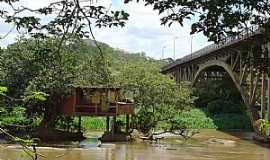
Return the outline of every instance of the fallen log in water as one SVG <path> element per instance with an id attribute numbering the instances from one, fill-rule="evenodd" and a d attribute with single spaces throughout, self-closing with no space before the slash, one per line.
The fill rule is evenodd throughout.
<path id="1" fill-rule="evenodd" d="M 263 143 L 267 143 L 270 144 L 270 136 L 263 136 L 255 133 L 253 136 L 253 140 Z"/>

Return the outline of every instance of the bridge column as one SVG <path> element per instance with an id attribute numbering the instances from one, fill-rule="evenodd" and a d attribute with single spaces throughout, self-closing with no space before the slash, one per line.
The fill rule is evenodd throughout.
<path id="1" fill-rule="evenodd" d="M 251 102 L 253 92 L 254 86 L 254 67 L 253 69 L 254 66 L 252 60 L 252 56 L 253 56 L 252 52 L 250 52 L 248 53 L 249 59 L 249 66 L 250 78 L 250 82 L 249 97 L 249 102 Z"/>
<path id="2" fill-rule="evenodd" d="M 174 72 L 175 72 L 175 80 L 178 84 L 179 80 L 178 69 L 176 68 Z"/>
<path id="3" fill-rule="evenodd" d="M 266 93 L 266 80 L 265 73 L 266 72 L 262 71 L 262 75 L 261 88 L 261 118 L 263 118 L 265 111 L 266 106 L 265 108 L 266 100 L 265 102 Z"/>
<path id="4" fill-rule="evenodd" d="M 187 81 L 191 80 L 190 79 L 190 66 L 187 66 Z"/>
<path id="5" fill-rule="evenodd" d="M 188 75 L 187 70 L 187 68 L 185 66 L 184 71 L 184 81 L 188 80 L 187 79 L 187 73 Z"/>
<path id="6" fill-rule="evenodd" d="M 266 72 L 263 68 L 262 70 L 261 85 L 261 118 L 264 118 L 264 116 L 266 108 L 266 88 L 267 90 L 266 86 L 267 88 L 266 84 L 267 86 L 266 79 Z M 265 51 L 266 48 L 263 48 L 262 52 L 263 51 L 261 58 L 267 58 L 266 53 L 265 55 L 266 51 L 265 53 L 266 49 Z M 264 65 L 263 63 L 262 65 Z"/>
<path id="7" fill-rule="evenodd" d="M 177 70 L 178 76 L 178 83 L 182 82 L 181 81 L 181 75 L 180 68 L 181 70 L 180 66 Z"/>
<path id="8" fill-rule="evenodd" d="M 270 121 L 270 78 L 268 74 L 267 78 L 268 76 L 268 87 L 267 91 L 268 89 L 267 93 L 268 95 L 267 94 L 268 98 L 267 109 L 266 115 L 266 119 Z M 267 44 L 268 58 L 270 58 L 270 43 Z"/>
<path id="9" fill-rule="evenodd" d="M 182 69 L 183 68 L 179 67 L 179 79 L 181 84 L 182 78 L 183 80 L 182 75 Z"/>
<path id="10" fill-rule="evenodd" d="M 186 67 L 188 68 L 188 79 L 186 80 L 190 81 L 191 77 L 190 79 L 191 75 L 191 67 L 190 66 Z"/>
<path id="11" fill-rule="evenodd" d="M 268 101 L 267 108 L 266 119 L 270 121 L 270 77 L 268 77 Z"/>

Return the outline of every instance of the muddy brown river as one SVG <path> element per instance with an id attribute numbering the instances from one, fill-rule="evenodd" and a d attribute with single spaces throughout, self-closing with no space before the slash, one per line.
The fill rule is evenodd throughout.
<path id="1" fill-rule="evenodd" d="M 251 133 L 243 132 L 223 132 L 211 130 L 203 130 L 202 132 L 187 141 L 177 138 L 171 138 L 157 142 L 141 142 L 143 141 L 126 143 L 112 143 L 102 144 L 101 147 L 97 147 L 91 146 L 91 142 L 85 141 L 90 144 L 83 147 L 85 148 L 74 148 L 67 145 L 67 147 L 57 148 L 53 147 L 55 144 L 49 147 L 42 147 L 38 148 L 39 153 L 40 153 L 46 157 L 39 157 L 40 160 L 44 159 L 53 160 L 270 160 L 270 149 L 269 147 L 254 143 L 251 139 Z M 22 152 L 22 150 L 13 145 L 1 145 L 0 152 L 0 159 L 7 160 L 29 160 L 31 159 Z"/>

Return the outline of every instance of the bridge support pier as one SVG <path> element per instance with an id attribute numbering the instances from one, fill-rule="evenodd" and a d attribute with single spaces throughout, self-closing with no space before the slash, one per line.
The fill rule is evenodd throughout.
<path id="1" fill-rule="evenodd" d="M 266 120 L 270 121 L 270 77 L 268 77 L 268 100 L 267 109 L 266 116 Z"/>
<path id="2" fill-rule="evenodd" d="M 266 118 L 265 116 L 266 120 L 270 121 L 270 75 L 266 76 L 268 77 L 268 82 L 267 97 L 268 101 L 267 103 L 267 107 Z M 270 58 L 270 43 L 267 44 L 268 58 Z"/>
<path id="3" fill-rule="evenodd" d="M 263 119 L 265 115 L 266 105 L 266 88 L 267 90 L 266 78 L 265 74 L 267 74 L 263 71 L 262 72 L 261 90 L 261 118 Z"/>

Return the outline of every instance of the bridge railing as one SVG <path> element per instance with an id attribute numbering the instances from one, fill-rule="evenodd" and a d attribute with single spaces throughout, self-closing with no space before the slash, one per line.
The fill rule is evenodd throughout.
<path id="1" fill-rule="evenodd" d="M 263 29 L 261 26 L 262 25 L 255 25 L 248 27 L 238 34 L 234 36 L 229 36 L 224 38 L 223 40 L 216 44 L 212 44 L 205 47 L 182 58 L 178 59 L 174 62 L 162 68 L 162 71 L 165 71 L 170 69 L 177 65 L 182 64 L 186 62 L 190 61 L 199 57 L 203 56 L 220 49 L 227 46 L 231 45 L 248 38 L 258 34 L 261 34 Z M 269 20 L 270 19 L 266 18 L 263 20 L 263 24 L 269 22 Z"/>
<path id="2" fill-rule="evenodd" d="M 183 57 L 183 58 L 177 60 L 177 64 L 185 63 L 186 62 L 191 60 L 202 56 L 210 53 L 214 51 L 224 47 L 227 46 L 231 45 L 240 41 L 248 38 L 255 35 L 260 33 L 261 29 L 259 25 L 255 25 L 250 27 L 249 27 L 245 29 L 241 32 L 238 34 L 234 36 L 225 37 L 224 39 L 217 44 L 212 44 L 205 47 L 193 53 Z"/>

